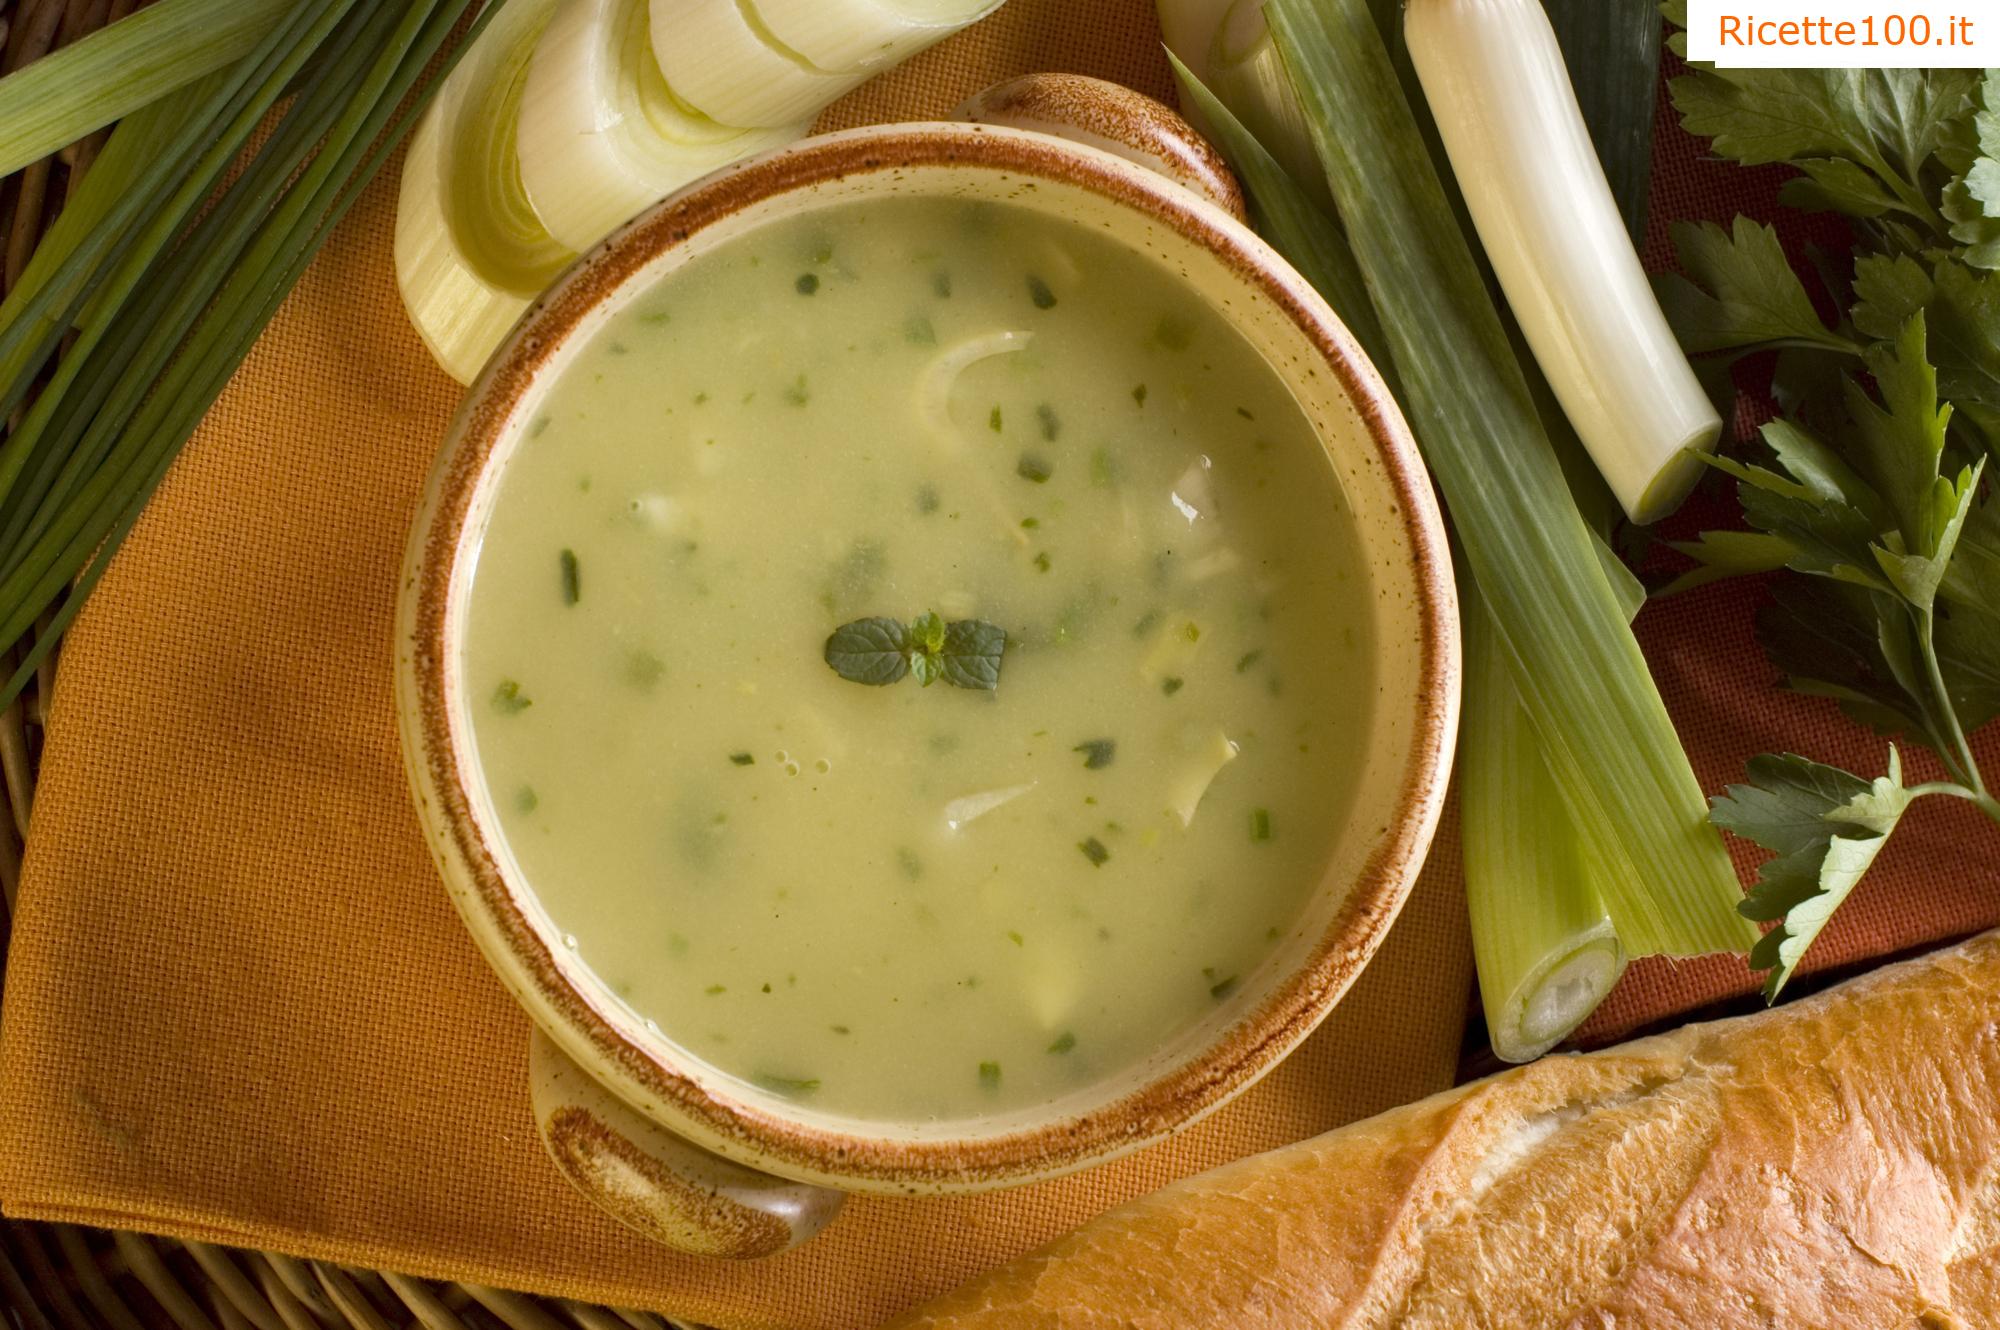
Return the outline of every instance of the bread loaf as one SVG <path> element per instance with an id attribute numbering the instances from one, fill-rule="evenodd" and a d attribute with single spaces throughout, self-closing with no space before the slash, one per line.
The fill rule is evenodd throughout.
<path id="1" fill-rule="evenodd" d="M 1692 1027 L 1593 1054 L 1554 1056 L 1287 1148 L 1230 1164 L 1128 1205 L 902 1319 L 902 1329 L 1308 1327 L 1314 1330 L 1526 1330 L 1532 1328 L 1996 1330 L 2000 1312 L 2000 932 L 1761 1014 Z"/>

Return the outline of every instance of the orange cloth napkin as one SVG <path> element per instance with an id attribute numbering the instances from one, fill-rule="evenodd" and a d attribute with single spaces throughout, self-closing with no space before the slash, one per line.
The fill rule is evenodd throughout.
<path id="1" fill-rule="evenodd" d="M 391 614 L 402 545 L 434 447 L 459 396 L 407 327 L 390 273 L 393 177 L 371 193 L 288 302 L 160 492 L 70 638 L 62 668 L 0 1021 L 0 1194 L 9 1215 L 135 1228 L 666 1311 L 727 1326 L 862 1327 L 1050 1238 L 1110 1205 L 1237 1156 L 1292 1141 L 1446 1086 L 1452 1078 L 1470 978 L 1462 905 L 1449 870 L 1429 879 L 1354 992 L 1306 1047 L 1237 1104 L 1167 1145 L 1075 1178 L 975 1200 L 855 1200 L 824 1235 L 794 1254 L 750 1266 L 682 1259 L 628 1235 L 570 1192 L 543 1155 L 528 1111 L 526 1022 L 472 948 L 429 863 L 405 790 L 391 706 Z M 1170 95 L 1148 0 L 1015 0 L 990 22 L 853 97 L 828 118 L 840 124 L 937 116 L 994 79 L 1034 70 L 1073 69 Z"/>

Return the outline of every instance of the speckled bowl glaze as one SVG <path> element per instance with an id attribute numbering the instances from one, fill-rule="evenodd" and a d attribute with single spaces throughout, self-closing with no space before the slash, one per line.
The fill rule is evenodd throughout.
<path id="1" fill-rule="evenodd" d="M 535 1022 L 535 1110 L 551 1155 L 567 1176 L 628 1224 L 683 1249 L 730 1256 L 760 1255 L 809 1237 L 846 1192 L 906 1194 L 977 1191 L 1045 1179 L 1145 1147 L 1221 1106 L 1271 1068 L 1318 1024 L 1376 951 L 1415 879 L 1441 812 L 1456 724 L 1460 677 L 1457 615 L 1444 534 L 1430 485 L 1401 416 L 1367 359 L 1322 298 L 1234 215 L 1241 197 L 1208 148 L 1168 110 L 1129 92 L 1072 79 L 1040 79 L 996 88 L 967 106 L 976 123 L 938 122 L 867 128 L 812 139 L 721 173 L 659 204 L 589 253 L 531 310 L 473 387 L 446 440 L 410 542 L 397 631 L 398 703 L 408 769 L 420 815 L 450 893 L 490 963 Z M 576 348 L 627 300 L 699 254 L 772 220 L 853 200 L 899 194 L 1001 200 L 1106 230 L 1180 276 L 1276 366 L 1311 419 L 1355 512 L 1376 618 L 1378 696 L 1353 758 L 1369 775 L 1342 823 L 1306 925 L 1208 1021 L 1121 1076 L 1053 1103 L 971 1124 L 863 1122 L 832 1116 L 733 1079 L 686 1055 L 606 990 L 570 950 L 512 861 L 476 763 L 460 651 L 472 571 L 500 474 L 542 395 Z"/>

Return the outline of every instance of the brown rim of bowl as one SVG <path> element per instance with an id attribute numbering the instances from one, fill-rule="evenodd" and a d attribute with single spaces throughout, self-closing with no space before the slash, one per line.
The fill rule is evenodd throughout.
<path id="1" fill-rule="evenodd" d="M 1399 410 L 1357 344 L 1306 284 L 1252 234 L 1183 188 L 1106 154 L 1023 131 L 942 122 L 855 130 L 814 139 L 743 164 L 665 201 L 602 243 L 538 302 L 472 390 L 450 435 L 449 466 L 435 478 L 437 503 L 422 549 L 411 651 L 425 765 L 481 908 L 542 1000 L 626 1081 L 616 1092 L 656 1097 L 702 1143 L 732 1157 L 804 1179 L 870 1191 L 972 1190 L 1058 1174 L 1147 1144 L 1210 1111 L 1271 1067 L 1323 1018 L 1372 956 L 1410 891 L 1439 818 L 1445 792 L 1459 682 L 1455 596 L 1441 525 L 1426 473 Z M 970 167 L 1091 189 L 1205 246 L 1285 313 L 1316 346 L 1362 419 L 1395 491 L 1420 603 L 1422 679 L 1396 824 L 1353 882 L 1348 899 L 1309 957 L 1203 1055 L 1083 1114 L 1008 1133 L 968 1139 L 891 1140 L 805 1125 L 717 1094 L 620 1033 L 585 995 L 562 980 L 551 939 L 540 936 L 510 890 L 472 812 L 475 788 L 457 762 L 446 641 L 453 569 L 470 506 L 491 454 L 543 361 L 617 287 L 668 248 L 768 196 L 860 175 L 931 167 Z"/>

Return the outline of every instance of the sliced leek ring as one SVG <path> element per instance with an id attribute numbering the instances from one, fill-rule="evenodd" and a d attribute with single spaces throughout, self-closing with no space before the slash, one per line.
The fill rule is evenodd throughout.
<path id="1" fill-rule="evenodd" d="M 576 255 L 551 237 L 528 202 L 516 163 L 515 128 L 530 53 L 555 11 L 558 0 L 509 0 L 444 82 L 413 137 L 402 172 L 394 244 L 398 286 L 416 331 L 439 364 L 459 382 L 470 382 L 528 304 Z"/>
<path id="2" fill-rule="evenodd" d="M 838 71 L 866 68 L 874 71 L 904 59 L 995 11 L 1004 0 L 750 0 L 774 41 L 819 68 Z"/>
<path id="3" fill-rule="evenodd" d="M 519 135 L 519 171 L 529 199 L 555 239 L 581 252 L 659 199 L 733 161 L 792 141 L 810 130 L 811 114 L 774 127 L 745 129 L 718 122 L 689 107 L 669 88 L 653 58 L 647 0 L 564 0 L 533 54 L 522 99 Z M 726 7 L 722 0 L 709 0 L 708 8 Z"/>
<path id="4" fill-rule="evenodd" d="M 874 71 L 859 67 L 838 71 L 820 67 L 775 39 L 765 25 L 754 0 L 650 0 L 652 43 L 659 70 L 678 97 L 713 120 L 730 125 L 776 127 L 815 117 L 820 110 L 865 80 Z"/>

